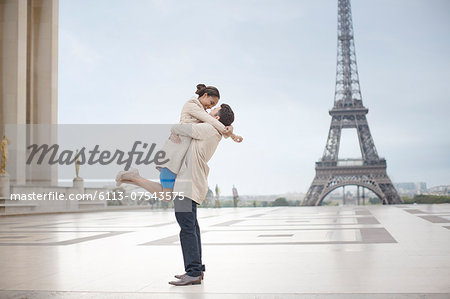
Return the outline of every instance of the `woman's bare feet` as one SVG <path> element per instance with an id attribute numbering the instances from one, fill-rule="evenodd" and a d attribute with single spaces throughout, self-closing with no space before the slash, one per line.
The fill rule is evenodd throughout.
<path id="1" fill-rule="evenodd" d="M 141 177 L 140 176 L 139 171 L 135 168 L 130 168 L 130 170 L 128 171 L 121 171 L 117 174 L 116 179 L 116 185 L 119 186 L 123 183 L 130 183 L 136 180 Z"/>

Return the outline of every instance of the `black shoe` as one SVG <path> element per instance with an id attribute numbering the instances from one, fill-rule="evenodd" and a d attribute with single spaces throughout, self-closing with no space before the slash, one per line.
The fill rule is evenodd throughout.
<path id="1" fill-rule="evenodd" d="M 174 275 L 174 277 L 178 279 L 182 279 L 183 277 L 187 275 L 187 273 L 183 273 L 185 274 L 178 275 Z M 202 272 L 201 277 L 202 281 L 204 278 L 204 272 Z"/>
<path id="2" fill-rule="evenodd" d="M 183 278 L 182 278 L 177 281 L 171 281 L 168 283 L 172 285 L 179 286 L 194 285 L 201 284 L 201 276 L 195 277 L 190 276 L 188 275 L 184 275 Z"/>

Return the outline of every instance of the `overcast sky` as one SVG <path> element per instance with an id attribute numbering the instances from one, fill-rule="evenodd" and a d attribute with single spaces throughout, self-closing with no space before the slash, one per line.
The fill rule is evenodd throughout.
<path id="1" fill-rule="evenodd" d="M 322 156 L 331 120 L 328 111 L 333 105 L 335 81 L 337 33 L 337 0 L 249 1 L 94 0 L 60 0 L 59 27 L 59 123 L 114 123 L 165 124 L 178 122 L 182 105 L 194 94 L 196 83 L 218 86 L 221 93 L 221 103 L 228 103 L 236 113 L 235 132 L 245 137 L 243 144 L 236 144 L 230 140 L 223 140 L 210 163 L 209 186 L 220 185 L 223 194 L 230 194 L 234 183 L 241 194 L 276 194 L 288 192 L 306 192 L 315 175 L 314 164 Z M 450 0 L 352 0 L 352 9 L 356 51 L 363 103 L 369 110 L 368 121 L 379 155 L 386 158 L 390 177 L 395 182 L 426 182 L 428 187 L 450 183 L 450 121 Z M 360 155 L 355 130 L 343 130 L 340 158 L 353 158 Z"/>

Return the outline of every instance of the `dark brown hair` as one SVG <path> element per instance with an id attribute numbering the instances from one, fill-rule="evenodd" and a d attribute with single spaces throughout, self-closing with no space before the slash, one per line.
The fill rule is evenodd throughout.
<path id="1" fill-rule="evenodd" d="M 225 104 L 221 104 L 221 108 L 218 113 L 219 118 L 220 117 L 219 121 L 222 122 L 223 125 L 228 126 L 232 124 L 234 120 L 234 113 L 229 105 Z"/>
<path id="2" fill-rule="evenodd" d="M 199 95 L 199 97 L 203 96 L 206 92 L 208 95 L 209 96 L 216 97 L 220 99 L 220 94 L 217 88 L 213 86 L 207 86 L 204 84 L 199 84 L 195 87 L 197 87 L 197 91 L 195 93 Z"/>

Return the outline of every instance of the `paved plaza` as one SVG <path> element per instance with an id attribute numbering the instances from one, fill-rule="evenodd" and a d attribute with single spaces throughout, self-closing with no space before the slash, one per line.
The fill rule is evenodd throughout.
<path id="1" fill-rule="evenodd" d="M 149 209 L 0 217 L 0 298 L 265 298 L 450 298 L 450 204 L 435 205 L 345 206 L 199 209 L 199 222 L 202 230 L 203 258 L 206 265 L 205 279 L 201 285 L 177 287 L 168 284 L 175 274 L 183 273 L 182 256 L 178 238 L 179 230 L 172 210 L 153 210 Z"/>

